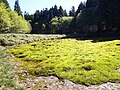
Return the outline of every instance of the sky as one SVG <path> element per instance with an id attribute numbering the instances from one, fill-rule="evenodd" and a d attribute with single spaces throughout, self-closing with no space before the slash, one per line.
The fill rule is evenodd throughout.
<path id="1" fill-rule="evenodd" d="M 60 4 L 63 8 L 64 9 L 66 9 L 68 13 L 70 9 L 71 11 L 71 7 L 74 6 L 75 6 L 75 9 L 77 9 L 79 4 L 80 4 L 81 1 L 83 2 L 87 0 L 20 0 L 19 1 L 19 2 L 22 12 L 26 11 L 30 14 L 34 14 L 36 10 L 43 10 L 43 8 L 48 8 L 48 9 L 55 5 L 57 5 L 59 8 Z M 11 8 L 14 9 L 14 6 L 15 0 L 8 0 L 9 3 Z"/>

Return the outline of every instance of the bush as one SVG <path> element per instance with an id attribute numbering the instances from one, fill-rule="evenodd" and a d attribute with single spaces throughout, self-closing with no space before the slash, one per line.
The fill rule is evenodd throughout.
<path id="1" fill-rule="evenodd" d="M 21 16 L 17 16 L 19 15 L 14 11 L 12 11 L 11 13 L 10 11 L 10 16 L 12 24 L 11 22 L 12 25 L 11 26 L 10 32 L 15 33 L 30 33 L 31 30 L 29 26 L 27 21 L 25 21 Z"/>
<path id="2" fill-rule="evenodd" d="M 63 17 L 59 18 L 61 17 L 55 17 L 57 18 L 53 18 L 50 23 L 51 28 L 51 32 L 54 33 L 69 33 L 69 32 L 68 28 L 73 18 L 74 17 Z"/>

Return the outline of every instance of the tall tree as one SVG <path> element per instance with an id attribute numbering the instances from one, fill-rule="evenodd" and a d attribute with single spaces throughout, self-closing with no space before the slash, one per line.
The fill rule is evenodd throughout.
<path id="1" fill-rule="evenodd" d="M 64 16 L 64 12 L 62 6 L 60 6 L 59 9 L 60 16 Z"/>
<path id="2" fill-rule="evenodd" d="M 75 7 L 73 5 L 71 9 L 69 12 L 69 16 L 75 16 L 76 11 L 75 13 Z"/>
<path id="3" fill-rule="evenodd" d="M 7 0 L 0 0 L 0 2 L 2 2 L 7 6 L 5 7 L 10 8 L 9 4 Z"/>
<path id="4" fill-rule="evenodd" d="M 101 27 L 105 26 L 103 27 L 105 28 L 101 28 L 108 32 L 113 31 L 111 32 L 115 31 L 113 32 L 119 31 L 120 27 L 120 7 L 119 9 L 120 5 L 120 1 L 118 0 L 112 1 L 114 0 L 98 0 L 98 9 L 100 13 L 101 19 L 100 17 L 101 20 L 100 25 L 101 23 Z"/>
<path id="5" fill-rule="evenodd" d="M 85 4 L 82 2 L 81 2 L 78 7 L 77 11 L 76 12 L 75 19 L 77 15 L 85 8 Z"/>
<path id="6" fill-rule="evenodd" d="M 40 13 L 39 9 L 38 11 L 37 9 L 34 15 L 34 21 L 37 22 L 38 22 L 39 17 Z"/>
<path id="7" fill-rule="evenodd" d="M 93 7 L 94 8 L 97 4 L 98 0 L 87 0 L 86 4 L 86 8 L 90 8 Z M 105 1 L 106 0 L 104 0 L 104 1 Z"/>
<path id="8" fill-rule="evenodd" d="M 84 5 L 81 1 L 80 5 L 79 5 L 77 10 L 75 14 L 75 11 L 73 6 L 74 14 L 73 13 L 74 18 L 72 19 L 72 23 L 71 21 L 69 28 L 71 31 L 72 32 L 78 32 L 76 28 L 77 24 L 77 21 L 76 21 L 78 14 L 82 12 L 82 11 L 85 7 L 85 3 Z M 71 14 L 72 16 L 72 11 L 70 12 Z M 75 31 L 75 29 L 76 29 L 76 30 Z"/>
<path id="9" fill-rule="evenodd" d="M 12 33 L 29 33 L 31 29 L 30 26 L 30 25 L 23 17 L 19 16 L 18 15 L 15 11 L 11 11 L 6 7 L 5 3 L 1 2 L 0 3 L 0 33 L 9 33 L 7 32 Z"/>
<path id="10" fill-rule="evenodd" d="M 68 16 L 67 13 L 67 11 L 66 10 L 62 11 L 64 12 L 64 16 Z"/>
<path id="11" fill-rule="evenodd" d="M 56 4 L 53 9 L 53 13 L 54 17 L 57 16 L 59 16 L 58 8 Z"/>
<path id="12" fill-rule="evenodd" d="M 22 17 L 22 12 L 19 4 L 19 0 L 17 0 L 15 1 L 14 10 L 19 14 L 17 15 L 21 15 Z"/>
<path id="13" fill-rule="evenodd" d="M 0 3 L 0 33 L 5 33 L 9 31 L 11 27 L 11 20 L 9 16 L 9 13 L 6 7 L 5 3 L 1 2 Z"/>

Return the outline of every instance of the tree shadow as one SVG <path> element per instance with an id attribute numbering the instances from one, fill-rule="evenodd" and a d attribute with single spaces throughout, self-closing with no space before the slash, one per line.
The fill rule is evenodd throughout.
<path id="1" fill-rule="evenodd" d="M 70 38 L 78 40 L 93 40 L 91 41 L 92 43 L 103 42 L 116 40 L 120 40 L 120 35 L 116 35 L 110 36 L 112 35 L 108 36 L 84 36 L 77 34 L 67 34 L 69 35 L 65 35 L 67 36 L 63 38 Z"/>
<path id="2" fill-rule="evenodd" d="M 98 38 L 93 38 L 91 42 L 93 43 L 102 42 L 111 41 L 116 40 L 120 40 L 120 37 L 100 37 Z"/>

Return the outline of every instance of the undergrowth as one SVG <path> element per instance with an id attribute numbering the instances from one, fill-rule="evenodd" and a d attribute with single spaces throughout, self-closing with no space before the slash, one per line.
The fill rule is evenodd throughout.
<path id="1" fill-rule="evenodd" d="M 120 72 L 119 72 L 116 70 L 120 68 L 120 40 L 109 41 L 103 42 L 92 43 L 92 41 L 90 40 L 84 40 L 66 39 L 61 39 L 57 40 L 41 40 L 41 41 L 28 44 L 21 45 L 12 49 L 9 50 L 8 53 L 13 54 L 15 57 L 15 61 L 22 62 L 22 63 L 21 67 L 26 70 L 31 74 L 37 76 L 48 76 L 53 75 L 63 79 L 67 79 L 79 84 L 88 85 L 101 84 L 107 82 L 116 82 L 120 83 Z"/>

